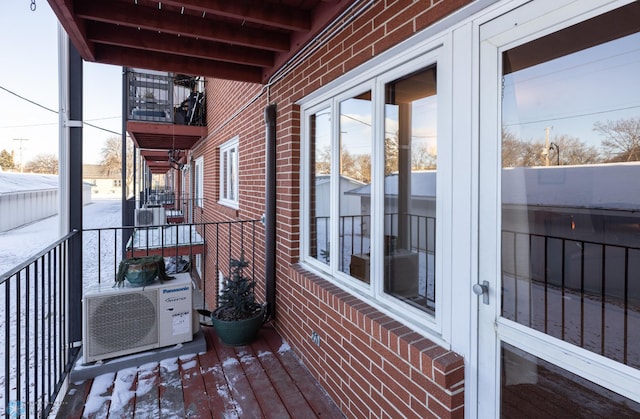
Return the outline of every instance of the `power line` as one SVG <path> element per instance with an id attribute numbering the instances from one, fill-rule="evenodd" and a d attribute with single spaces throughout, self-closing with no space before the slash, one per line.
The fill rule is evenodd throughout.
<path id="1" fill-rule="evenodd" d="M 22 96 L 2 86 L 0 86 L 0 90 L 1 89 L 17 97 L 22 100 L 26 101 L 34 105 L 53 113 L 58 114 L 58 112 L 52 109 L 38 103 Z"/>
<path id="2" fill-rule="evenodd" d="M 53 113 L 57 115 L 59 111 L 56 111 L 43 105 L 36 102 L 18 94 L 0 85 L 0 89 L 5 91 L 17 97 L 22 100 L 23 100 L 43 109 Z M 117 135 L 121 135 L 122 134 L 102 127 L 97 126 L 93 124 L 83 121 L 83 124 L 94 128 L 100 130 Z"/>
<path id="3" fill-rule="evenodd" d="M 549 118 L 542 119 L 529 121 L 508 123 L 502 124 L 505 126 L 515 126 L 533 124 L 552 121 L 556 121 L 581 117 L 592 116 L 600 114 L 608 113 L 639 108 L 640 106 L 636 105 L 632 106 L 612 109 L 579 114 Z"/>
<path id="4" fill-rule="evenodd" d="M 58 125 L 58 124 L 57 120 L 56 122 L 47 123 L 31 124 L 16 125 L 4 126 L 0 126 L 0 130 L 1 129 L 26 128 L 44 126 L 49 126 Z M 85 120 L 86 121 L 95 121 L 113 119 L 120 118 L 120 116 L 115 116 L 111 117 L 97 118 Z"/>

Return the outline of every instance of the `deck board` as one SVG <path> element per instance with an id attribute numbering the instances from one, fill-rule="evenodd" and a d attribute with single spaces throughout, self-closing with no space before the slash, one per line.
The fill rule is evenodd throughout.
<path id="1" fill-rule="evenodd" d="M 183 382 L 180 370 L 180 361 L 176 359 L 171 359 L 160 362 L 159 377 L 160 382 L 159 389 L 159 397 L 160 401 L 159 406 L 162 417 L 187 417 L 185 410 L 185 404 L 183 390 Z M 189 360 L 195 364 L 195 361 Z"/>
<path id="2" fill-rule="evenodd" d="M 288 350 L 288 346 L 283 347 L 283 341 L 274 329 L 263 328 L 262 333 L 272 350 L 277 356 L 280 362 L 290 375 L 295 385 L 301 392 L 304 396 L 307 402 L 314 412 L 316 417 L 327 417 L 332 418 L 341 416 L 340 411 L 336 405 L 332 403 L 326 403 L 325 398 L 328 397 L 320 387 L 316 380 L 309 380 L 310 373 L 303 367 L 301 367 L 298 359 L 291 350 Z"/>
<path id="3" fill-rule="evenodd" d="M 230 390 L 224 374 L 220 360 L 216 351 L 212 349 L 205 354 L 199 356 L 205 386 L 208 390 L 208 397 L 209 407 L 214 418 L 222 418 L 227 417 L 231 418 L 238 417 L 236 409 L 235 402 L 231 396 Z M 213 349 L 212 335 L 207 333 L 207 339 L 209 347 Z"/>
<path id="4" fill-rule="evenodd" d="M 150 369 L 146 366 L 142 367 L 138 374 L 136 390 L 135 416 L 142 417 L 160 417 L 159 402 L 159 364 L 157 363 Z"/>
<path id="5" fill-rule="evenodd" d="M 251 345 L 256 352 L 261 364 L 270 380 L 275 390 L 284 404 L 291 417 L 296 418 L 313 417 L 314 413 L 302 394 L 280 362 L 272 349 L 264 339 L 259 339 Z"/>
<path id="6" fill-rule="evenodd" d="M 285 406 L 263 367 L 257 355 L 251 346 L 247 346 L 237 350 L 237 355 L 244 370 L 248 380 L 252 387 L 261 410 L 268 413 L 266 417 L 285 418 L 290 417 Z"/>
<path id="7" fill-rule="evenodd" d="M 241 417 L 259 418 L 263 416 L 254 393 L 234 348 L 222 344 L 218 339 L 213 339 L 214 343 L 215 349 L 218 354 L 222 367 L 223 372 L 226 378 L 229 387 L 230 393 L 235 401 L 237 414 Z"/>
<path id="8" fill-rule="evenodd" d="M 327 417 L 338 418 L 343 416 L 337 408 L 271 326 L 267 325 L 262 328 L 256 341 L 250 345 L 233 348 L 221 343 L 212 328 L 208 327 L 204 329 L 208 352 L 154 362 L 71 384 L 56 417 L 64 418 L 97 417 L 122 418 L 172 417 L 199 418 L 302 418 Z"/>
<path id="9" fill-rule="evenodd" d="M 109 419 L 124 419 L 133 417 L 135 410 L 135 391 L 137 384 L 137 368 L 127 368 L 118 372 L 115 379 L 109 414 Z"/>
<path id="10" fill-rule="evenodd" d="M 211 418 L 211 412 L 207 395 L 207 390 L 203 378 L 201 366 L 198 357 L 194 356 L 189 358 L 181 359 L 179 372 L 182 386 L 182 391 L 180 395 L 183 399 L 184 408 L 182 417 L 195 418 Z"/>
<path id="11" fill-rule="evenodd" d="M 67 390 L 66 396 L 63 402 L 57 412 L 57 417 L 72 419 L 78 419 L 82 417 L 83 412 L 86 400 L 90 392 L 92 383 L 93 380 L 89 379 L 78 383 L 70 383 Z"/>

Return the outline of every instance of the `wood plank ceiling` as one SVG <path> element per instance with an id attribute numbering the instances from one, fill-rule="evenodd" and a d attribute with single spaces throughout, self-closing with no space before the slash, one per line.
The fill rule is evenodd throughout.
<path id="1" fill-rule="evenodd" d="M 84 60 L 115 65 L 259 83 L 263 83 L 299 49 L 349 5 L 354 0 L 94 0 L 47 0 Z"/>

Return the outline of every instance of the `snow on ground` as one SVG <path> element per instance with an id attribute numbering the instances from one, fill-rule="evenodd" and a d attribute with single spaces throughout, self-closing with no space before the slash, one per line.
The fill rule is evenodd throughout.
<path id="1" fill-rule="evenodd" d="M 59 238 L 59 220 L 57 215 L 7 232 L 0 233 L 0 273 L 4 273 L 28 259 L 51 244 Z M 121 225 L 121 200 L 95 200 L 83 208 L 83 225 L 85 229 L 92 228 L 112 227 Z M 108 249 L 101 249 L 102 252 Z"/>
<path id="2" fill-rule="evenodd" d="M 54 189 L 58 188 L 58 175 L 53 175 L 26 173 L 0 172 L 0 193 L 9 193 L 13 192 L 37 190 L 48 189 Z"/>
<path id="3" fill-rule="evenodd" d="M 49 246 L 60 237 L 58 215 L 6 232 L 0 233 L 0 274 L 6 273 L 27 260 Z M 120 200 L 97 200 L 83 207 L 83 228 L 96 228 L 121 226 L 121 204 Z M 114 246 L 103 246 L 98 253 L 98 247 L 90 241 L 92 235 L 88 234 L 83 239 L 83 278 L 98 270 L 95 261 L 99 253 L 108 259 L 113 260 Z M 20 316 L 21 322 L 18 328 L 17 317 L 13 313 L 9 321 L 5 321 L 5 299 L 0 299 L 0 336 L 5 336 L 7 327 L 10 333 L 11 353 L 16 354 L 17 332 L 19 328 L 23 337 L 26 333 L 24 319 L 26 314 L 22 312 Z M 24 361 L 19 364 L 12 363 L 7 374 L 4 360 L 0 364 L 0 387 L 4 388 L 7 379 L 15 387 L 18 367 L 22 368 L 23 376 L 26 369 L 33 373 L 33 365 L 27 366 Z M 4 414 L 4 407 L 8 405 L 3 391 L 0 395 L 0 413 Z M 20 408 L 22 401 L 8 400 Z M 34 351 L 33 345 L 30 349 L 29 359 L 33 359 Z M 29 400 L 34 400 L 31 387 Z M 0 178 L 0 187 L 6 186 Z M 1 288 L 0 294 L 4 294 L 4 288 Z M 12 388 L 12 396 L 17 389 Z M 33 342 L 33 337 L 28 340 Z M 5 359 L 0 355 L 0 360 Z M 11 287 L 15 290 L 15 284 Z M 23 289 L 21 293 L 27 291 Z"/>

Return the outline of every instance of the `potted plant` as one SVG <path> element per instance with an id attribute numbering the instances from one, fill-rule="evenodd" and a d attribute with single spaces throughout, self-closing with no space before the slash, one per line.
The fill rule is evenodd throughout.
<path id="1" fill-rule="evenodd" d="M 255 293 L 255 280 L 245 275 L 244 270 L 249 264 L 242 253 L 240 259 L 230 259 L 230 276 L 224 278 L 223 284 L 217 308 L 211 314 L 212 324 L 223 343 L 232 346 L 239 346 L 248 344 L 255 338 L 264 320 L 264 307 L 256 302 Z"/>
<path id="2" fill-rule="evenodd" d="M 168 280 L 174 278 L 167 275 L 164 260 L 161 256 L 146 256 L 137 258 L 127 258 L 122 260 L 119 265 L 115 283 L 116 288 L 124 286 L 124 280 L 127 279 L 132 286 L 144 286 L 150 284 L 157 278 L 161 280 Z"/>

